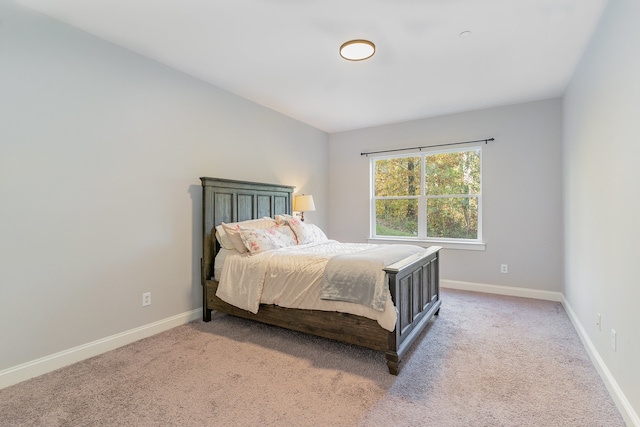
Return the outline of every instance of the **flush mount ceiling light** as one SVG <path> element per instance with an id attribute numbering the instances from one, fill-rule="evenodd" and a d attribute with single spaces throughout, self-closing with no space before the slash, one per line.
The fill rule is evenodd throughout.
<path id="1" fill-rule="evenodd" d="M 371 42 L 367 40 L 351 40 L 341 45 L 340 50 L 340 55 L 345 59 L 352 61 L 359 61 L 367 59 L 371 57 L 375 52 L 375 45 Z"/>

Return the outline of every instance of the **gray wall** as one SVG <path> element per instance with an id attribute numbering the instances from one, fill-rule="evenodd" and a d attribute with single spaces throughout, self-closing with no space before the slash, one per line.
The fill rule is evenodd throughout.
<path id="1" fill-rule="evenodd" d="M 17 6 L 12 1 L 1 1 L 0 12 L 0 370 L 201 307 L 199 261 L 201 246 L 201 210 L 200 175 L 295 185 L 300 192 L 313 194 L 319 211 L 307 213 L 312 222 L 325 227 L 327 204 L 328 136 L 322 132 L 58 22 Z M 152 306 L 141 308 L 141 293 L 152 291 Z"/>
<path id="2" fill-rule="evenodd" d="M 598 28 L 573 77 L 564 99 L 564 160 L 566 271 L 564 293 L 566 298 L 585 330 L 586 334 L 638 416 L 640 412 L 640 334 L 638 330 L 640 323 L 640 274 L 637 245 L 640 240 L 640 200 L 637 195 L 640 178 L 640 58 L 636 51 L 640 43 L 640 3 L 636 0 L 610 0 Z M 613 350 L 610 344 L 611 328 L 617 332 L 617 351 Z M 602 330 L 596 326 L 596 312 L 602 315 Z"/>
<path id="3" fill-rule="evenodd" d="M 330 172 L 329 176 L 330 198 L 329 235 L 337 240 L 363 242 L 369 237 L 369 158 L 359 155 L 364 151 L 368 151 L 429 145 L 494 137 L 495 141 L 483 146 L 483 239 L 486 243 L 486 251 L 444 250 L 441 260 L 442 279 L 480 284 L 497 285 L 560 292 L 563 274 L 561 156 L 562 119 L 560 98 L 543 101 L 507 106 L 334 134 L 330 136 L 329 150 Z M 500 274 L 501 263 L 509 264 L 509 274 Z"/>

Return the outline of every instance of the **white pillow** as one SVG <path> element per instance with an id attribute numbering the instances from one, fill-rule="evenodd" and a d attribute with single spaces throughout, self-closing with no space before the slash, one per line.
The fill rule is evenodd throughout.
<path id="1" fill-rule="evenodd" d="M 266 229 L 246 229 L 241 226 L 239 231 L 244 244 L 251 254 L 254 254 L 262 252 L 296 245 L 296 241 L 295 236 L 288 225 L 276 225 Z"/>
<path id="2" fill-rule="evenodd" d="M 324 232 L 320 228 L 313 224 L 304 223 L 297 218 L 289 215 L 277 215 L 276 220 L 279 224 L 285 222 L 291 227 L 296 236 L 298 244 L 302 244 L 319 243 L 327 241 L 328 239 Z"/>
<path id="3" fill-rule="evenodd" d="M 286 214 L 282 214 L 284 215 L 277 215 L 275 216 L 275 220 L 278 225 L 287 224 L 289 219 L 294 218 L 293 216 Z"/>
<path id="4" fill-rule="evenodd" d="M 248 251 L 247 248 L 242 241 L 239 230 L 241 226 L 245 228 L 263 229 L 275 226 L 276 224 L 275 220 L 265 216 L 264 218 L 233 223 L 222 223 L 221 227 L 226 234 L 226 238 L 231 242 L 231 247 L 240 253 L 244 253 Z"/>
<path id="5" fill-rule="evenodd" d="M 216 226 L 215 236 L 217 240 L 220 244 L 222 248 L 229 250 L 235 250 L 233 243 L 229 238 L 223 227 L 221 225 L 217 225 L 219 226 Z"/>

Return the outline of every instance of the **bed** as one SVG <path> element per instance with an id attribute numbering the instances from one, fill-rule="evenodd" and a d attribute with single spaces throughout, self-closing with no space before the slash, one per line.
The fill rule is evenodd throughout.
<path id="1" fill-rule="evenodd" d="M 259 183 L 206 177 L 202 177 L 203 203 L 203 248 L 201 262 L 201 277 L 203 296 L 203 319 L 206 323 L 212 319 L 212 311 L 228 314 L 384 352 L 389 372 L 394 375 L 398 374 L 401 360 L 433 317 L 439 314 L 441 303 L 439 295 L 439 259 L 440 247 L 433 246 L 384 267 L 384 276 L 395 316 L 395 326 L 384 328 L 378 320 L 367 316 L 337 311 L 293 308 L 261 303 L 255 313 L 228 303 L 215 295 L 220 284 L 214 273 L 214 261 L 221 247 L 216 237 L 216 227 L 224 223 L 234 223 L 262 218 L 291 215 L 293 187 L 284 185 Z"/>

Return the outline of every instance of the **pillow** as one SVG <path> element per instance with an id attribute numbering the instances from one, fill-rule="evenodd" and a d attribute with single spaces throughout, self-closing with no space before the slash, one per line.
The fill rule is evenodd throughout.
<path id="1" fill-rule="evenodd" d="M 287 239 L 292 239 L 293 243 L 294 246 L 298 244 L 296 235 L 295 234 L 291 228 L 287 223 L 283 224 L 277 224 L 276 227 L 278 227 L 278 231 L 288 236 Z M 290 246 L 292 245 L 288 245 L 286 246 Z"/>
<path id="2" fill-rule="evenodd" d="M 295 237 L 288 225 L 276 225 L 266 229 L 246 229 L 240 226 L 239 231 L 242 241 L 251 254 L 254 254 L 262 252 L 296 245 Z"/>
<path id="3" fill-rule="evenodd" d="M 294 232 L 296 236 L 298 244 L 302 244 L 319 243 L 328 241 L 328 239 L 324 232 L 318 227 L 316 225 L 305 223 L 296 218 L 289 215 L 282 215 L 281 217 L 276 219 L 282 220 L 284 219 Z"/>
<path id="4" fill-rule="evenodd" d="M 215 236 L 222 248 L 229 250 L 235 250 L 233 243 L 230 239 L 225 231 L 221 225 L 217 225 L 215 229 Z"/>
<path id="5" fill-rule="evenodd" d="M 241 226 L 245 228 L 263 229 L 275 226 L 276 224 L 275 220 L 265 216 L 264 218 L 233 223 L 222 223 L 221 226 L 231 244 L 231 248 L 232 248 L 241 253 L 247 253 L 247 248 L 242 241 L 239 230 Z"/>
<path id="6" fill-rule="evenodd" d="M 276 215 L 275 218 L 276 223 L 279 225 L 287 224 L 289 219 L 295 218 L 293 216 L 286 214 L 282 214 L 284 215 Z"/>

